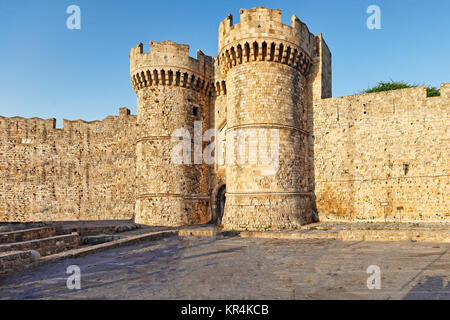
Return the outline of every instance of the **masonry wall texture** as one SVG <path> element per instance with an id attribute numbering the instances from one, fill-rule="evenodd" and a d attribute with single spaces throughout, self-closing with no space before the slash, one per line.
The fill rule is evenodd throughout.
<path id="1" fill-rule="evenodd" d="M 109 116 L 105 120 L 92 122 L 64 120 L 63 129 L 55 129 L 55 119 L 44 120 L 40 119 L 6 118 L 0 117 L 0 221 L 35 221 L 132 219 L 135 199 L 135 128 L 136 116 L 130 115 L 128 109 L 121 109 L 118 117 Z"/>
<path id="2" fill-rule="evenodd" d="M 450 212 L 449 181 L 449 130 L 450 84 L 441 85 L 441 97 L 426 97 L 426 87 L 421 87 L 369 94 L 318 100 L 314 102 L 315 169 L 316 181 L 315 191 L 321 219 L 385 219 L 385 214 L 388 220 L 449 221 Z"/>
<path id="3" fill-rule="evenodd" d="M 144 52 L 142 43 L 130 50 L 130 74 L 132 86 L 137 95 L 138 116 L 130 115 L 127 108 L 120 109 L 119 115 L 92 122 L 64 120 L 64 129 L 55 129 L 55 119 L 0 118 L 0 221 L 22 221 L 132 219 L 139 223 L 169 226 L 196 224 L 217 220 L 223 214 L 222 224 L 229 229 L 291 229 L 318 220 L 353 220 L 450 221 L 449 198 L 449 131 L 450 84 L 442 84 L 440 97 L 427 98 L 424 87 L 377 93 L 331 98 L 331 53 L 321 34 L 314 36 L 294 14 L 291 25 L 281 24 L 281 10 L 258 7 L 240 11 L 240 23 L 234 24 L 231 14 L 219 25 L 219 54 L 214 59 L 198 51 L 195 59 L 189 56 L 189 46 L 168 41 L 150 43 L 150 52 Z M 214 140 L 221 145 L 225 161 L 209 165 L 193 156 L 195 150 L 203 150 L 211 142 L 201 137 L 210 127 L 220 130 L 223 140 Z M 268 164 L 259 158 L 253 163 L 248 155 L 278 140 L 278 157 Z M 175 164 L 171 155 L 185 141 L 191 149 L 190 164 Z M 224 213 L 220 197 L 226 187 Z M 244 154 L 244 163 L 236 163 L 239 154 Z M 238 137 L 245 137 L 245 143 L 236 144 Z M 278 133 L 277 137 L 271 137 L 271 129 Z M 216 145 L 215 156 L 220 156 Z"/>

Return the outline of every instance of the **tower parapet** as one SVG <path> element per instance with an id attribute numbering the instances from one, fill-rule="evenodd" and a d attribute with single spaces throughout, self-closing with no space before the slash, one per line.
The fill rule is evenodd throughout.
<path id="1" fill-rule="evenodd" d="M 179 86 L 204 92 L 206 94 L 210 94 L 212 89 L 211 80 L 213 59 L 199 50 L 197 52 L 197 60 L 189 56 L 189 45 L 180 44 L 170 41 L 158 42 L 150 41 L 150 52 L 144 54 L 142 42 L 131 49 L 130 56 L 130 75 L 133 87 L 136 91 L 143 87 L 161 85 Z"/>
<path id="2" fill-rule="evenodd" d="M 310 33 L 306 25 L 299 20 L 294 14 L 292 17 L 292 26 L 282 24 L 281 19 L 281 9 L 269 9 L 262 7 L 258 7 L 251 9 L 240 9 L 240 23 L 234 25 L 232 15 L 228 15 L 226 19 L 220 23 L 219 30 L 219 56 L 221 60 L 222 66 L 225 71 L 239 64 L 256 61 L 269 61 L 276 62 L 288 65 L 298 69 L 304 74 L 308 73 L 313 63 L 312 59 L 316 45 L 316 36 Z"/>

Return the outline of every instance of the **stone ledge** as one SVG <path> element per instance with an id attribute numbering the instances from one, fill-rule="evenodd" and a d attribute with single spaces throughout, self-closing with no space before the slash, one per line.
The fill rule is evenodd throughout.
<path id="1" fill-rule="evenodd" d="M 100 235 L 86 236 L 81 238 L 81 243 L 85 245 L 96 245 L 121 239 L 121 236 L 105 234 L 98 234 Z"/>
<path id="2" fill-rule="evenodd" d="M 7 252 L 0 253 L 0 275 L 6 274 L 24 269 L 29 264 L 33 261 L 33 256 L 31 251 L 13 251 Z"/>
<path id="3" fill-rule="evenodd" d="M 402 230 L 345 230 L 339 232 L 339 239 L 346 241 L 406 241 L 429 242 L 450 243 L 450 231 L 446 230 L 442 230 L 438 231 L 434 230 L 414 230 L 410 231 Z"/>
<path id="4" fill-rule="evenodd" d="M 255 238 L 278 239 L 334 239 L 338 239 L 338 232 L 327 232 L 323 231 L 317 232 L 299 231 L 285 232 L 265 232 L 255 231 L 253 232 L 247 231 L 239 233 L 242 238 Z"/>
<path id="5" fill-rule="evenodd" d="M 244 238 L 259 238 L 282 239 L 338 239 L 344 241 L 354 241 L 387 242 L 404 241 L 425 242 L 450 243 L 450 231 L 446 230 L 434 231 L 436 230 L 414 230 L 410 231 L 400 230 L 347 230 L 337 231 L 333 230 L 329 231 L 323 231 L 303 231 L 281 232 L 240 232 L 240 236 Z"/>
<path id="6" fill-rule="evenodd" d="M 181 229 L 178 232 L 178 236 L 181 237 L 195 236 L 200 237 L 216 237 L 217 231 L 218 230 L 214 227 L 199 227 L 195 228 L 191 228 Z"/>

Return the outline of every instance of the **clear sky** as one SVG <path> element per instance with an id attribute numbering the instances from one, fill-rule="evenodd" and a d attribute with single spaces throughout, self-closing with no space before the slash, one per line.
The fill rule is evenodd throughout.
<path id="1" fill-rule="evenodd" d="M 61 127 L 61 119 L 101 120 L 107 116 L 117 114 L 119 107 L 126 106 L 136 113 L 136 97 L 130 84 L 128 55 L 131 47 L 143 42 L 146 51 L 150 40 L 159 41 L 170 40 L 191 45 L 191 56 L 196 56 L 196 50 L 201 49 L 205 54 L 216 56 L 218 49 L 218 25 L 229 13 L 233 14 L 235 23 L 239 22 L 239 9 L 260 6 L 282 9 L 282 22 L 290 25 L 292 14 L 296 14 L 314 34 L 322 33 L 333 55 L 333 97 L 358 93 L 381 80 L 401 80 L 439 87 L 441 83 L 450 81 L 450 0 L 342 0 L 226 1 L 116 0 L 18 0 L 14 1 L 0 0 L 0 115 L 8 117 L 14 116 L 50 118 L 57 118 L 57 126 Z M 70 30 L 66 27 L 67 7 L 74 4 L 81 8 L 81 30 Z M 381 9 L 381 30 L 369 30 L 366 25 L 368 5 L 377 4 Z"/>

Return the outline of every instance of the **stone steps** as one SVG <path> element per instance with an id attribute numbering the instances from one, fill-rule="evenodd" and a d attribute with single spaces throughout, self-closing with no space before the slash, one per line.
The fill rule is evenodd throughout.
<path id="1" fill-rule="evenodd" d="M 6 252 L 0 253 L 0 275 L 19 271 L 25 269 L 29 265 L 35 261 L 35 257 L 31 251 L 14 251 L 10 252 Z"/>
<path id="2" fill-rule="evenodd" d="M 62 260 L 81 257 L 96 253 L 101 252 L 112 249 L 136 244 L 149 241 L 157 241 L 166 238 L 175 236 L 179 233 L 175 230 L 167 230 L 165 231 L 151 232 L 132 236 L 119 239 L 104 243 L 88 246 L 82 247 L 75 249 L 62 252 L 44 257 L 27 265 L 27 267 L 35 267 L 57 262 Z"/>
<path id="3" fill-rule="evenodd" d="M 99 224 L 95 222 L 86 222 L 82 223 L 63 223 L 57 224 L 56 228 L 59 234 L 66 234 L 76 232 L 82 237 L 87 236 L 93 236 L 103 234 L 112 234 L 130 231 L 138 229 L 140 226 L 131 222 L 116 223 L 104 224 Z"/>
<path id="4" fill-rule="evenodd" d="M 0 253 L 5 253 L 15 251 L 26 251 L 33 250 L 38 252 L 41 256 L 45 256 L 50 255 L 64 251 L 78 248 L 80 241 L 80 236 L 76 233 L 71 233 L 73 234 L 55 236 L 27 241 L 18 242 L 12 243 L 8 243 L 0 245 Z"/>
<path id="5" fill-rule="evenodd" d="M 44 236 L 48 231 L 48 234 L 53 236 L 43 238 L 39 238 L 31 240 L 7 243 L 0 244 L 0 275 L 20 271 L 27 268 L 28 266 L 37 261 L 42 257 L 49 256 L 69 250 L 79 248 L 80 238 L 76 232 L 68 235 L 54 235 L 56 232 L 54 228 L 49 228 L 53 230 L 47 230 L 39 232 L 31 229 L 25 231 L 25 236 L 19 234 L 21 232 L 15 232 L 20 235 L 11 236 L 11 239 L 25 239 L 32 238 L 36 236 Z"/>
<path id="6" fill-rule="evenodd" d="M 38 227 L 35 225 L 13 225 L 19 230 L 0 233 L 0 274 L 10 273 L 25 269 L 30 265 L 54 256 L 63 255 L 67 252 L 77 251 L 77 249 L 90 251 L 93 248 L 104 243 L 106 249 L 110 246 L 107 242 L 114 243 L 124 238 L 130 237 L 129 233 L 133 231 L 137 231 L 141 226 L 130 221 L 75 221 L 71 222 L 61 222 L 47 223 L 46 226 Z M 116 235 L 121 233 L 125 233 L 125 235 Z M 11 230 L 11 226 L 6 226 Z"/>
<path id="7" fill-rule="evenodd" d="M 81 245 L 81 250 L 89 250 L 97 245 L 104 244 L 108 248 L 108 242 L 114 243 L 122 238 L 128 237 L 125 235 L 116 235 L 119 233 L 129 233 L 140 228 L 141 226 L 131 221 L 81 221 L 59 222 L 36 224 L 22 224 L 4 225 L 2 229 L 9 231 L 0 233 L 0 274 L 10 273 L 25 269 L 31 264 L 44 260 L 48 257 L 52 257 L 78 250 Z"/>
<path id="8" fill-rule="evenodd" d="M 56 236 L 56 228 L 52 227 L 43 227 L 41 228 L 36 228 L 7 232 L 0 233 L 0 244 L 14 243 L 24 241 L 28 241 Z"/>

